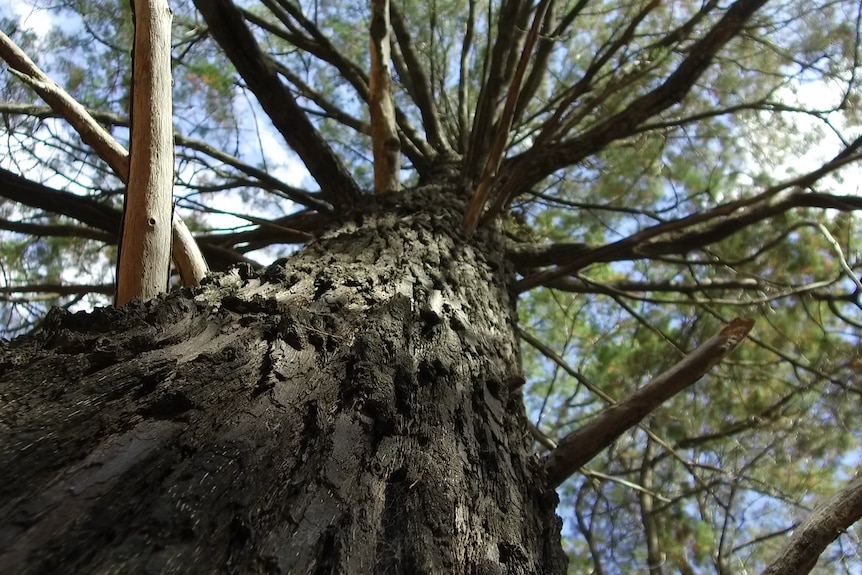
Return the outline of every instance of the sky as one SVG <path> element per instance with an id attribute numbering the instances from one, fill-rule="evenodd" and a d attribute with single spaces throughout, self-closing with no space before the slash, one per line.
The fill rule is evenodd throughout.
<path id="1" fill-rule="evenodd" d="M 237 98 L 237 106 L 249 106 L 248 113 L 241 113 L 240 117 L 264 119 L 257 127 L 259 131 L 259 144 L 273 166 L 269 173 L 290 185 L 296 186 L 315 187 L 304 168 L 287 148 L 280 134 L 276 133 L 265 121 L 265 114 L 254 104 L 243 98 Z M 807 131 L 814 128 L 820 129 L 825 136 L 821 142 L 779 169 L 786 176 L 803 173 L 813 170 L 832 157 L 841 149 L 841 142 L 823 123 L 809 116 L 799 114 L 794 117 L 800 131 Z M 782 96 L 787 104 L 798 104 L 818 108 L 826 108 L 834 104 L 841 87 L 827 85 L 821 82 L 810 82 L 803 84 L 798 83 L 788 88 Z M 31 2 L 19 0 L 0 0 L 0 14 L 14 14 L 18 16 L 21 25 L 36 31 L 48 31 L 57 21 L 55 15 L 50 12 L 33 8 Z M 842 184 L 835 189 L 835 194 L 862 195 L 862 169 L 856 166 L 845 170 Z M 227 216 L 222 217 L 214 216 L 209 219 L 213 225 L 228 227 L 246 222 Z M 240 199 L 236 195 L 219 206 L 224 210 L 241 212 L 245 209 Z M 844 125 L 835 113 L 830 119 L 851 138 L 859 132 Z M 247 129 L 256 129 L 252 123 Z"/>

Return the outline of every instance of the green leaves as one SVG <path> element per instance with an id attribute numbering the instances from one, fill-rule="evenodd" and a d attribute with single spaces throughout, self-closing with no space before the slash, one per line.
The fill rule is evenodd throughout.
<path id="1" fill-rule="evenodd" d="M 853 276 L 860 276 L 856 138 L 860 119 L 858 2 L 771 2 L 735 28 L 703 72 L 666 94 L 660 91 L 674 72 L 704 56 L 694 48 L 741 2 L 573 2 L 553 2 L 526 71 L 492 198 L 510 184 L 513 201 L 502 228 L 514 244 L 584 244 L 585 263 L 518 297 L 519 325 L 560 356 L 554 359 L 523 345 L 527 413 L 540 430 L 557 440 L 608 407 L 596 390 L 619 400 L 690 351 L 734 316 L 758 320 L 749 340 L 690 390 L 674 398 L 588 465 L 588 470 L 560 488 L 572 572 L 641 572 L 656 551 L 667 557 L 666 570 L 754 572 L 763 564 L 786 529 L 857 464 L 861 310 Z M 329 213 L 309 177 L 190 5 L 175 4 L 173 49 L 178 208 L 227 264 L 242 258 L 281 255 L 325 227 Z M 403 154 L 401 183 L 441 183 L 442 166 L 455 166 L 454 179 L 470 194 L 498 123 L 536 2 L 397 1 L 403 23 L 392 52 L 396 118 Z M 368 11 L 364 3 L 285 1 L 239 6 L 255 40 L 316 131 L 365 190 L 372 180 L 368 112 Z M 52 30 L 29 30 L 7 18 L 1 25 L 123 140 L 128 120 L 130 25 L 128 3 L 78 0 L 55 12 Z M 36 101 L 32 93 L 9 75 L 2 75 L 4 167 L 116 207 L 120 184 L 65 126 L 44 109 L 21 108 Z M 111 282 L 112 245 L 78 234 L 36 238 L 4 230 L 0 244 L 6 284 Z M 7 330 L 29 326 L 46 307 L 42 300 L 20 293 L 6 296 Z M 6 204 L 1 218 L 16 222 L 73 224 L 46 211 Z M 563 250 L 542 263 L 514 265 L 519 280 L 564 267 L 576 257 Z M 848 164 L 824 177 L 792 180 L 808 174 L 841 152 Z M 600 251 L 657 227 L 664 231 L 615 252 Z M 569 159 L 544 164 L 552 151 L 563 149 Z M 247 219 L 212 215 L 213 210 L 240 214 Z"/>

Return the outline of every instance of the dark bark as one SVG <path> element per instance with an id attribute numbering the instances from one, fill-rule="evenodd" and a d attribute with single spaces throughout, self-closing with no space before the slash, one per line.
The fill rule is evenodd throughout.
<path id="1" fill-rule="evenodd" d="M 554 495 L 537 460 L 532 457 L 522 403 L 506 384 L 520 369 L 501 236 L 485 228 L 468 241 L 457 233 L 463 203 L 434 192 L 373 199 L 341 227 L 334 227 L 289 260 L 274 264 L 259 276 L 246 265 L 213 279 L 200 289 L 178 291 L 148 303 L 73 315 L 54 310 L 37 334 L 2 345 L 0 357 L 0 565 L 14 573 L 548 573 L 565 572 Z M 407 205 L 431 197 L 435 207 Z"/>

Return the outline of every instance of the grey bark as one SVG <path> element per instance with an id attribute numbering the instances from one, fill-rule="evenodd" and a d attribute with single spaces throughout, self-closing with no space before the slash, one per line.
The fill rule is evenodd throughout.
<path id="1" fill-rule="evenodd" d="M 862 477 L 857 477 L 842 489 L 817 507 L 801 525 L 794 530 L 785 545 L 761 575 L 804 575 L 810 573 L 827 547 L 862 517 Z"/>
<path id="2" fill-rule="evenodd" d="M 502 237 L 484 228 L 468 241 L 457 232 L 464 203 L 437 190 L 363 199 L 365 206 L 287 261 L 278 262 L 259 275 L 247 266 L 148 302 L 78 314 L 53 311 L 37 334 L 0 345 L 0 566 L 13 573 L 497 573 L 556 574 L 565 572 L 554 491 L 548 489 L 541 465 L 529 452 L 529 436 L 520 398 L 508 390 L 507 381 L 520 370 Z"/>

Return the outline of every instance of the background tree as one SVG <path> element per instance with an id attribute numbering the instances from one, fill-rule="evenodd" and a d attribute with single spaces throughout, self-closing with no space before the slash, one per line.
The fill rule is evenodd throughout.
<path id="1" fill-rule="evenodd" d="M 678 361 L 736 315 L 759 320 L 747 343 L 691 391 L 679 393 L 558 488 L 570 572 L 753 572 L 764 566 L 819 497 L 835 492 L 855 474 L 859 441 L 859 264 L 855 246 L 861 202 L 851 174 L 860 155 L 858 105 L 859 2 L 550 2 L 390 2 L 395 125 L 403 161 L 400 185 L 434 201 L 441 188 L 464 191 L 464 233 L 481 233 L 499 224 L 507 239 L 506 262 L 518 276 L 508 287 L 517 298 L 527 411 L 540 454 Z M 221 1 L 174 7 L 174 100 L 177 204 L 213 270 L 244 262 L 254 267 L 290 253 L 348 215 L 373 186 L 369 11 L 365 5 L 273 0 L 250 6 Z M 110 294 L 123 187 L 115 174 L 13 76 L 6 73 L 2 106 L 6 153 L 1 194 L 6 330 L 11 335 L 34 327 L 50 305 L 91 306 Z M 7 16 L 2 28 L 123 143 L 127 135 L 132 27 L 124 3 L 80 1 L 47 12 L 69 23 L 38 34 L 26 25 L 35 12 Z M 851 569 L 858 556 L 858 532 L 851 532 L 831 547 L 821 564 L 824 573 Z"/>

